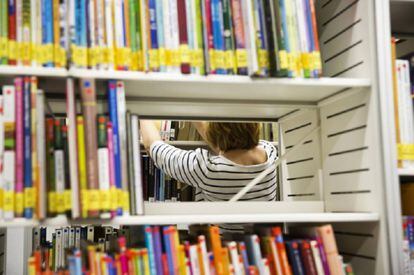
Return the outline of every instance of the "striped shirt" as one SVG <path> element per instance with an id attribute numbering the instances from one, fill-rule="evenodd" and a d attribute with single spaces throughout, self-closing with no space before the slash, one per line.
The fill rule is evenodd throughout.
<path id="1" fill-rule="evenodd" d="M 237 164 L 220 155 L 217 156 L 211 155 L 209 151 L 204 149 L 188 150 L 183 150 L 160 141 L 152 143 L 150 150 L 150 154 L 156 166 L 169 176 L 196 188 L 196 201 L 228 201 L 250 182 L 262 172 L 274 163 L 277 158 L 277 149 L 270 143 L 266 141 L 260 141 L 259 146 L 263 148 L 267 155 L 267 161 L 263 163 L 255 165 L 243 165 Z M 269 173 L 255 186 L 240 199 L 242 201 L 275 201 L 277 193 L 277 174 L 275 169 Z"/>

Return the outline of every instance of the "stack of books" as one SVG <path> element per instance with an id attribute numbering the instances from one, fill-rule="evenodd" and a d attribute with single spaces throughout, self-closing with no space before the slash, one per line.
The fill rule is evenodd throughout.
<path id="1" fill-rule="evenodd" d="M 156 0 L 80 0 L 62 1 L 44 0 L 40 1 L 20 0 L 11 1 L 0 0 L 0 64 L 65 67 L 67 60 L 74 68 L 83 68 L 153 72 L 164 72 L 203 75 L 207 74 L 242 75 L 289 77 L 317 77 L 321 75 L 321 62 L 315 13 L 314 0 L 172 0 L 168 1 Z"/>
<path id="2" fill-rule="evenodd" d="M 118 229 L 106 226 L 70 227 L 58 228 L 52 235 L 52 240 L 46 240 L 47 228 L 34 229 L 33 254 L 29 259 L 29 274 L 37 274 L 41 272 L 51 274 L 68 271 L 75 275 L 80 275 L 88 272 L 95 274 L 247 274 L 353 274 L 351 265 L 343 263 L 342 257 L 338 253 L 333 230 L 330 225 L 316 227 L 295 228 L 295 233 L 284 236 L 280 227 L 267 228 L 263 227 L 258 228 L 259 234 L 234 234 L 222 238 L 217 226 L 204 226 L 188 232 L 179 232 L 175 226 L 166 226 L 122 227 Z"/>

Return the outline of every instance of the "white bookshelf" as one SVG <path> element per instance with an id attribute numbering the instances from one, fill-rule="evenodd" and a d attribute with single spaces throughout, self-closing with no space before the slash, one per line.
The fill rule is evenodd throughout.
<path id="1" fill-rule="evenodd" d="M 68 71 L 64 68 L 52 68 L 42 67 L 22 66 L 18 66 L 0 65 L 0 76 L 20 76 L 18 75 L 30 76 L 47 77 L 54 78 L 58 77 L 60 78 L 67 77 L 68 75 Z"/>
<path id="2" fill-rule="evenodd" d="M 414 169 L 399 168 L 398 171 L 398 175 L 401 176 L 410 177 L 414 177 Z"/>

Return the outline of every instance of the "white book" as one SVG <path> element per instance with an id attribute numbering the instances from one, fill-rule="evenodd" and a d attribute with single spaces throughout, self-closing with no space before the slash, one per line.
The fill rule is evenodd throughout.
<path id="1" fill-rule="evenodd" d="M 163 49 L 165 50 L 165 44 L 164 25 L 164 21 L 166 21 L 166 17 L 164 12 L 163 1 L 164 0 L 155 0 L 156 8 L 156 22 L 157 30 L 158 50 L 160 65 L 160 72 L 166 72 L 166 65 L 161 63 L 161 54 L 162 54 L 160 50 Z M 165 59 L 165 53 L 164 55 L 164 61 Z"/>
<path id="2" fill-rule="evenodd" d="M 69 170 L 70 176 L 71 194 L 72 206 L 72 218 L 77 218 L 80 216 L 79 197 L 78 167 L 77 131 L 76 108 L 75 96 L 74 81 L 71 77 L 67 79 L 66 96 L 66 106 L 68 134 L 69 160 L 69 164 L 66 164 L 66 166 Z"/>
<path id="3" fill-rule="evenodd" d="M 296 10 L 297 10 L 296 14 L 298 29 L 297 33 L 298 33 L 299 50 L 299 54 L 309 52 L 309 45 L 307 32 L 306 15 L 306 9 L 304 5 L 303 0 L 296 0 Z M 301 73 L 302 78 L 304 75 L 304 73 L 302 69 Z"/>
<path id="4" fill-rule="evenodd" d="M 71 248 L 75 247 L 75 237 L 76 235 L 74 226 L 73 228 L 72 226 L 69 230 L 69 248 Z"/>
<path id="5" fill-rule="evenodd" d="M 197 245 L 191 245 L 189 249 L 190 263 L 191 264 L 192 274 L 201 274 L 200 269 L 199 261 L 198 260 Z"/>
<path id="6" fill-rule="evenodd" d="M 105 25 L 106 43 L 106 47 L 111 50 L 113 51 L 114 43 L 113 45 L 114 39 L 114 34 L 113 15 L 113 4 L 114 4 L 113 0 L 105 0 Z M 110 69 L 114 69 L 114 56 L 113 56 L 108 59 L 108 62 L 107 67 Z M 114 54 L 113 52 L 109 52 L 110 54 Z"/>
<path id="7" fill-rule="evenodd" d="M 320 275 L 324 275 L 324 271 L 320 255 L 320 252 L 318 246 L 318 242 L 315 240 L 311 240 L 310 243 L 312 253 L 316 268 L 317 274 Z"/>
<path id="8" fill-rule="evenodd" d="M 39 184 L 38 201 L 38 208 L 39 218 L 45 218 L 47 209 L 46 208 L 47 193 L 46 184 L 46 162 L 45 139 L 45 125 L 44 94 L 43 90 L 38 90 L 37 94 L 36 105 L 36 125 L 37 129 L 36 134 L 37 147 L 38 151 L 37 150 L 38 173 Z"/>
<path id="9" fill-rule="evenodd" d="M 81 229 L 78 225 L 75 229 L 75 248 L 81 249 L 80 248 L 81 232 Z"/>
<path id="10" fill-rule="evenodd" d="M 193 23 L 194 21 L 193 14 L 192 10 L 194 5 L 195 0 L 185 0 L 186 12 L 187 31 L 188 41 L 188 46 L 190 50 L 191 53 L 194 48 L 194 27 Z M 194 68 L 190 61 L 190 70 L 193 75 L 194 73 Z M 193 58 L 189 59 L 192 60 L 192 59 Z"/>
<path id="11" fill-rule="evenodd" d="M 198 235 L 198 243 L 200 247 L 203 260 L 203 268 L 202 266 L 205 275 L 210 275 L 209 258 L 207 250 L 206 241 L 206 239 L 204 235 L 200 235 L 199 237 Z"/>
<path id="12" fill-rule="evenodd" d="M 241 268 L 241 264 L 239 258 L 237 247 L 237 243 L 233 241 L 227 244 L 228 247 L 231 260 L 231 263 L 233 267 L 233 271 L 235 275 L 243 275 Z"/>
<path id="13" fill-rule="evenodd" d="M 124 34 L 123 13 L 123 0 L 115 0 L 114 22 L 115 30 L 115 48 L 121 48 L 125 47 L 124 40 Z"/>
<path id="14" fill-rule="evenodd" d="M 0 95 L 0 192 L 3 192 L 3 187 L 4 181 L 3 176 L 4 162 L 3 164 L 4 152 L 4 128 L 3 109 L 3 97 L 4 96 Z M 0 208 L 0 220 L 3 216 L 3 208 Z M 0 203 L 1 207 L 3 204 L 1 201 Z"/>
<path id="15" fill-rule="evenodd" d="M 117 81 L 116 87 L 117 93 L 116 91 L 117 97 L 117 110 L 118 126 L 118 130 L 120 149 L 121 163 L 121 167 L 122 187 L 124 191 L 128 191 L 128 175 L 127 171 L 128 167 L 127 158 L 127 148 L 126 125 L 126 110 L 125 89 L 123 81 Z"/>
<path id="16" fill-rule="evenodd" d="M 171 48 L 172 36 L 171 29 L 171 25 L 170 21 L 171 21 L 170 7 L 169 0 L 160 0 L 162 1 L 163 21 L 163 25 L 164 43 L 164 47 L 167 53 L 168 52 L 169 52 Z M 171 68 L 170 64 L 167 64 L 165 71 L 167 72 L 171 72 Z"/>
<path id="17" fill-rule="evenodd" d="M 96 20 L 97 24 L 96 29 L 97 45 L 102 49 L 106 46 L 105 35 L 105 11 L 104 0 L 95 0 L 96 2 Z M 107 64 L 103 63 L 99 63 L 96 67 L 103 69 L 107 69 Z M 103 60 L 99 61 L 100 62 Z"/>
<path id="18" fill-rule="evenodd" d="M 54 150 L 55 168 L 55 175 L 56 193 L 59 194 L 63 194 L 65 189 L 65 170 L 66 168 L 64 162 L 64 151 L 60 149 L 56 150 Z"/>
<path id="19" fill-rule="evenodd" d="M 268 274 L 266 271 L 265 262 L 262 261 L 262 256 L 260 246 L 260 240 L 258 236 L 256 235 L 252 235 L 253 241 L 253 252 L 255 259 L 255 261 L 257 264 L 258 269 L 260 274 Z"/>
<path id="20" fill-rule="evenodd" d="M 259 274 L 270 275 L 270 270 L 269 263 L 267 258 L 265 258 L 261 259 L 261 260 L 263 267 L 263 273 L 261 273 Z"/>
<path id="21" fill-rule="evenodd" d="M 244 20 L 244 24 L 245 36 L 247 56 L 249 76 L 255 73 L 259 70 L 256 41 L 256 34 L 254 16 L 253 11 L 252 0 L 242 0 L 242 11 Z"/>
<path id="22" fill-rule="evenodd" d="M 135 191 L 135 199 L 136 215 L 144 215 L 144 205 L 143 200 L 144 202 L 143 194 L 142 173 L 141 168 L 142 170 L 141 159 L 140 147 L 139 121 L 137 115 L 131 115 L 131 121 L 132 143 L 133 161 L 134 179 L 134 183 L 133 183 Z"/>
<path id="23" fill-rule="evenodd" d="M 195 51 L 199 49 L 198 46 L 198 41 L 197 22 L 196 1 L 192 0 L 191 3 L 191 17 L 192 21 L 190 23 L 192 27 L 191 29 L 192 33 L 192 49 Z M 200 75 L 200 68 L 197 66 L 192 68 L 193 73 Z M 200 8 L 202 7 L 197 7 Z"/>
<path id="24" fill-rule="evenodd" d="M 177 52 L 179 49 L 179 44 L 180 46 L 179 39 L 179 32 L 178 19 L 177 4 L 177 0 L 171 0 L 169 1 L 170 15 L 170 25 L 171 43 L 171 47 L 172 53 Z M 172 72 L 175 73 L 181 73 L 180 67 L 181 66 L 177 65 L 176 66 L 172 66 Z"/>
<path id="25" fill-rule="evenodd" d="M 63 257 L 62 253 L 63 249 L 62 249 L 63 233 L 61 228 L 55 230 L 56 237 L 55 248 L 55 271 L 61 267 L 62 260 L 61 258 Z"/>
<path id="26" fill-rule="evenodd" d="M 107 146 L 102 148 L 98 148 L 98 175 L 99 187 L 100 191 L 109 191 L 110 189 L 110 185 L 109 164 L 109 154 Z M 103 213 L 101 214 L 101 218 L 110 218 L 110 214 L 109 212 L 107 213 Z"/>
<path id="27" fill-rule="evenodd" d="M 96 47 L 97 46 L 96 41 L 96 26 L 95 15 L 96 17 L 95 11 L 96 13 L 95 5 L 95 1 L 98 1 L 96 0 L 89 0 L 88 20 L 89 30 L 88 28 L 89 40 L 89 48 L 92 49 Z M 92 66 L 91 64 L 91 68 L 95 68 L 97 67 L 96 64 L 93 64 Z"/>
<path id="28" fill-rule="evenodd" d="M 15 115 L 15 86 L 3 86 L 3 121 L 4 131 L 10 134 L 15 135 L 15 124 L 16 120 Z M 15 186 L 15 144 L 12 145 L 5 143 L 3 162 L 4 166 L 3 169 L 3 189 L 5 193 L 10 194 L 14 194 Z M 14 217 L 14 213 L 13 208 L 12 210 L 4 211 L 4 219 L 11 219 Z"/>

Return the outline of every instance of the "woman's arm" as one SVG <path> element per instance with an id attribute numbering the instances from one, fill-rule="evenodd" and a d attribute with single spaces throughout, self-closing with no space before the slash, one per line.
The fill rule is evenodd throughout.
<path id="1" fill-rule="evenodd" d="M 196 122 L 192 122 L 192 123 L 200 135 L 203 139 L 209 146 L 213 151 L 213 152 L 217 154 L 219 153 L 219 149 L 215 147 L 208 141 L 206 132 L 207 130 L 208 125 L 207 122 L 197 121 Z"/>
<path id="2" fill-rule="evenodd" d="M 162 140 L 160 134 L 153 121 L 149 120 L 140 120 L 140 128 L 144 146 L 147 151 L 150 149 L 151 144 L 155 142 L 156 141 L 160 141 Z"/>

